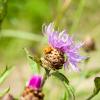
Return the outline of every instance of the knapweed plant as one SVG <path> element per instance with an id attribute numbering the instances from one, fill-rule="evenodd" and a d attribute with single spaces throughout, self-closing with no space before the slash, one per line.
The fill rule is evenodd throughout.
<path id="1" fill-rule="evenodd" d="M 62 100 L 75 100 L 75 97 L 73 89 L 70 83 L 68 78 L 62 73 L 58 70 L 64 68 L 66 71 L 66 68 L 71 68 L 73 73 L 73 71 L 78 72 L 80 71 L 80 68 L 78 67 L 78 63 L 82 62 L 81 61 L 86 59 L 86 57 L 84 57 L 79 54 L 79 50 L 83 45 L 85 43 L 76 43 L 76 41 L 74 41 L 73 37 L 69 35 L 66 31 L 67 30 L 64 30 L 60 32 L 57 30 L 55 30 L 55 28 L 54 23 L 50 23 L 49 25 L 44 25 L 43 28 L 43 33 L 46 39 L 47 37 L 48 41 L 48 45 L 45 49 L 44 47 L 43 53 L 40 58 L 36 58 L 36 57 L 30 55 L 27 49 L 25 47 L 25 51 L 31 67 L 32 68 L 33 76 L 28 80 L 24 89 L 23 92 L 19 98 L 19 100 L 44 100 L 46 94 L 43 93 L 43 89 L 47 80 L 50 76 L 53 76 L 60 80 L 64 86 L 66 90 L 64 96 Z M 100 88 L 100 77 L 98 77 L 94 79 L 95 84 L 95 88 L 94 93 L 86 100 L 90 100 L 93 97 L 99 92 Z M 6 99 L 1 99 L 4 100 L 13 100 L 15 99 L 10 97 L 12 96 L 7 95 Z M 66 94 L 67 92 L 67 96 Z M 52 93 L 52 90 L 51 91 Z"/>
<path id="2" fill-rule="evenodd" d="M 82 47 L 83 43 L 76 43 L 73 38 L 72 36 L 71 36 L 64 30 L 60 32 L 56 30 L 55 31 L 54 23 L 50 23 L 49 25 L 44 25 L 43 28 L 43 33 L 46 38 L 48 38 L 48 47 L 44 48 L 43 53 L 41 57 L 40 59 L 39 57 L 39 61 L 30 55 L 26 48 L 25 50 L 26 52 L 30 61 L 31 66 L 34 73 L 33 77 L 29 80 L 28 85 L 26 86 L 21 98 L 21 100 L 25 100 L 27 99 L 25 98 L 30 98 L 26 100 L 34 100 L 36 99 L 31 99 L 33 98 L 37 98 L 36 100 L 41 100 L 43 100 L 44 96 L 43 92 L 42 94 L 42 89 L 45 85 L 46 80 L 51 76 L 55 76 L 57 78 L 62 81 L 62 82 L 66 88 L 66 91 L 69 91 L 69 93 L 71 97 L 68 98 L 72 99 L 71 98 L 75 99 L 75 94 L 74 96 L 73 90 L 70 84 L 68 79 L 63 74 L 59 72 L 59 69 L 66 68 L 70 66 L 74 71 L 79 71 L 78 64 L 80 62 L 86 58 L 87 57 L 80 56 L 79 51 L 80 48 Z M 38 74 L 41 74 L 41 70 L 45 69 L 44 70 L 45 70 L 44 74 L 41 76 Z M 34 62 L 34 64 L 31 63 Z M 37 66 L 38 64 L 39 66 L 39 67 Z M 37 73 L 38 75 L 36 75 Z"/>

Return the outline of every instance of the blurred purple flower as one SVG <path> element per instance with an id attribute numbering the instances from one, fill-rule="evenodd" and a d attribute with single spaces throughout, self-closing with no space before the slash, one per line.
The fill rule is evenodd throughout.
<path id="1" fill-rule="evenodd" d="M 41 88 L 42 81 L 42 77 L 39 75 L 33 75 L 29 81 L 28 82 L 27 86 L 34 89 L 38 89 Z"/>
<path id="2" fill-rule="evenodd" d="M 78 72 L 79 68 L 77 66 L 78 63 L 82 60 L 86 58 L 87 57 L 84 57 L 80 56 L 78 50 L 81 49 L 79 48 L 83 46 L 83 43 L 79 43 L 78 45 L 78 43 L 76 44 L 73 39 L 73 37 L 69 36 L 65 30 L 64 30 L 60 32 L 56 30 L 54 30 L 54 23 L 51 23 L 47 26 L 45 26 L 43 31 L 44 35 L 45 35 L 49 38 L 48 39 L 50 46 L 52 46 L 54 48 L 59 50 L 65 54 L 66 58 L 66 60 L 64 64 L 65 67 L 69 65 L 71 65 L 71 66 L 73 70 L 77 70 Z"/>

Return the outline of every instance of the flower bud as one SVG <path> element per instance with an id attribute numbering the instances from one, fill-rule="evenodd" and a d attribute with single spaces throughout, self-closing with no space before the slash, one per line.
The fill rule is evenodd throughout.
<path id="1" fill-rule="evenodd" d="M 36 89 L 40 89 L 41 87 L 42 81 L 42 77 L 38 75 L 35 75 L 31 77 L 31 78 L 28 82 L 27 86 L 29 86 L 31 88 Z"/>
<path id="2" fill-rule="evenodd" d="M 30 88 L 31 87 L 26 87 L 20 99 L 21 100 L 43 100 L 44 96 L 44 95 L 41 90 L 42 89 L 36 89 L 38 90 L 34 89 Z"/>
<path id="3" fill-rule="evenodd" d="M 27 86 L 26 86 L 22 95 L 20 99 L 21 100 L 43 100 L 44 96 L 44 95 L 41 90 L 42 78 L 42 77 L 38 75 L 36 75 L 32 76 L 32 77 L 28 82 Z"/>
<path id="4" fill-rule="evenodd" d="M 95 43 L 94 39 L 90 36 L 87 36 L 84 41 L 85 43 L 83 47 L 86 52 L 89 52 L 95 50 Z"/>

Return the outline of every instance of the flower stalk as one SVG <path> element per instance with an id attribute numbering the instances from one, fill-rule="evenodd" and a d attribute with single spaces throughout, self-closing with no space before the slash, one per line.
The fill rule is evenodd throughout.
<path id="1" fill-rule="evenodd" d="M 50 75 L 50 70 L 49 70 L 45 68 L 45 73 L 43 79 L 43 81 L 41 86 L 43 87 L 46 81 Z"/>

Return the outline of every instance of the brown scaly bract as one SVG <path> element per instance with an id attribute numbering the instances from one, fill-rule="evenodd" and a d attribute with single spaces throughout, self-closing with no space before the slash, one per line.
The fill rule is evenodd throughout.
<path id="1" fill-rule="evenodd" d="M 61 69 L 64 63 L 64 59 L 65 61 L 64 57 L 64 53 L 63 53 L 60 51 L 56 49 L 52 48 L 53 49 L 48 49 L 49 50 L 47 53 L 47 48 L 46 47 L 46 52 L 44 52 L 44 55 L 41 59 L 43 67 L 47 67 L 46 68 L 55 70 L 56 69 Z M 48 48 L 50 48 L 49 46 Z"/>
<path id="2" fill-rule="evenodd" d="M 40 91 L 42 90 L 35 90 L 31 88 L 27 87 L 26 87 L 20 99 L 21 100 L 43 100 L 44 98 L 44 94 Z"/>

